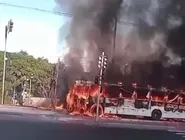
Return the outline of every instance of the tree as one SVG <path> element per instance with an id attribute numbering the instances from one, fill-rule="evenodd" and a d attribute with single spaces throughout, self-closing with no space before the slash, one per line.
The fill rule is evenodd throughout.
<path id="1" fill-rule="evenodd" d="M 32 95 L 37 96 L 41 96 L 48 97 L 50 93 L 50 83 L 52 79 L 53 67 L 54 64 L 49 63 L 47 59 L 41 58 L 37 58 L 37 59 L 27 53 L 27 52 L 21 51 L 17 53 L 7 53 L 7 58 L 6 77 L 5 89 L 6 91 L 10 91 L 13 87 L 20 85 L 23 81 L 28 80 L 32 78 Z M 2 81 L 3 65 L 3 52 L 0 52 L 0 81 Z M 0 88 L 2 88 L 2 82 L 0 82 Z M 27 85 L 29 86 L 29 82 L 26 83 L 28 83 Z"/>

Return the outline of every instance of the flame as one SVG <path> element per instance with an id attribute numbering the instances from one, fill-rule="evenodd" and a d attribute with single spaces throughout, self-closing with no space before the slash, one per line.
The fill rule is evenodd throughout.
<path id="1" fill-rule="evenodd" d="M 75 84 L 70 90 L 66 98 L 67 106 L 68 107 L 66 107 L 69 112 L 71 112 L 72 115 L 80 115 L 80 114 L 89 116 L 93 116 L 92 110 L 93 104 L 90 105 L 89 99 L 96 99 L 97 96 L 99 92 L 97 91 L 99 90 L 98 85 L 90 83 L 86 82 L 88 83 L 79 84 Z M 101 95 L 99 96 L 104 96 L 104 92 L 106 92 L 103 90 Z M 96 103 L 94 100 L 94 104 Z M 93 111 L 94 113 L 96 112 L 94 111 Z"/>
<path id="2" fill-rule="evenodd" d="M 60 110 L 64 109 L 63 104 L 59 106 L 56 106 L 55 108 L 56 110 Z"/>
<path id="3" fill-rule="evenodd" d="M 66 104 L 65 108 L 64 107 L 63 105 L 56 107 L 56 109 L 68 109 L 66 110 L 71 113 L 69 114 L 71 115 L 83 115 L 92 117 L 96 115 L 96 111 L 97 103 L 96 105 L 97 97 L 97 96 L 99 92 L 99 87 L 97 84 L 91 83 L 85 82 L 87 83 L 80 82 L 75 84 L 70 89 L 67 95 L 66 100 Z M 112 91 L 113 93 L 110 92 L 107 87 L 110 85 L 104 83 L 102 92 L 100 96 L 101 97 L 100 99 L 104 98 L 102 99 L 106 98 L 110 101 L 113 106 L 118 104 L 119 95 L 115 97 L 111 96 L 113 95 L 111 94 L 115 94 L 114 90 Z M 169 101 L 168 96 L 166 100 L 166 95 L 164 94 L 163 96 L 159 96 L 160 94 L 158 93 L 151 96 L 153 97 L 149 99 L 158 103 L 170 102 Z M 116 115 L 108 114 L 104 114 L 103 109 L 104 111 L 103 104 L 100 103 L 100 117 L 104 118 L 105 119 L 109 118 L 110 119 L 121 119 L 121 117 L 119 117 Z M 147 100 L 147 96 L 146 98 L 147 93 L 143 94 L 141 90 L 141 93 L 139 93 L 139 98 L 136 99 L 139 100 Z M 131 99 L 132 94 L 130 97 L 123 97 L 124 98 Z M 120 86 L 115 87 L 118 88 L 120 88 Z M 142 97 L 141 96 L 141 95 L 146 95 Z M 124 96 L 124 93 L 122 93 L 123 95 Z M 139 118 L 138 116 L 135 117 Z M 150 86 L 149 86 L 150 88 L 152 87 Z M 111 87 L 110 90 L 112 90 Z"/>

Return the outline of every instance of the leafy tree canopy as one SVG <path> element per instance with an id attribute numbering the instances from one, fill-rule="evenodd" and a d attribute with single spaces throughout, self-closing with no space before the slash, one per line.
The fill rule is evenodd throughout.
<path id="1" fill-rule="evenodd" d="M 37 59 L 30 55 L 27 52 L 21 51 L 17 53 L 7 53 L 7 57 L 6 78 L 6 83 L 5 85 L 6 91 L 10 91 L 13 87 L 17 86 L 26 79 L 29 86 L 29 81 L 31 78 L 32 88 L 32 95 L 37 96 L 48 96 L 48 93 L 50 89 L 50 83 L 52 78 L 53 68 L 54 64 L 49 63 L 47 59 L 41 58 L 37 58 Z M 0 88 L 2 88 L 2 83 L 3 63 L 3 53 L 1 50 L 0 55 Z"/>

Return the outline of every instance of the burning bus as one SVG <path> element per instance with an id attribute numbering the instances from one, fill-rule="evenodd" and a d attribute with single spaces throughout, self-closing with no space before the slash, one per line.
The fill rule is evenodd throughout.
<path id="1" fill-rule="evenodd" d="M 106 114 L 118 115 L 141 116 L 145 117 L 149 117 L 155 120 L 161 120 L 159 119 L 164 118 L 185 119 L 185 95 L 183 91 L 174 91 L 166 89 L 167 88 L 156 89 L 149 86 L 145 88 L 137 86 L 137 84 L 133 84 L 132 86 L 126 86 L 120 83 L 116 84 L 110 84 L 104 83 L 103 86 L 100 97 L 99 115 L 102 116 Z M 82 114 L 88 113 L 93 116 L 96 112 L 97 105 L 98 85 L 92 82 L 86 81 L 76 81 L 72 88 L 70 89 L 66 99 L 66 107 L 69 112 L 78 112 Z"/>

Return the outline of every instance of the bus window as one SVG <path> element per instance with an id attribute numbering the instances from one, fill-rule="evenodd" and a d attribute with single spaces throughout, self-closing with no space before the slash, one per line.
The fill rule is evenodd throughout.
<path id="1" fill-rule="evenodd" d="M 131 93 L 129 93 L 129 91 L 123 89 L 118 86 L 109 86 L 106 88 L 107 94 L 108 92 L 108 97 L 111 98 L 120 98 L 118 97 L 125 98 L 131 98 Z"/>
<path id="2" fill-rule="evenodd" d="M 162 92 L 159 90 L 153 90 L 152 93 L 152 100 L 156 102 L 164 102 L 164 100 L 166 100 L 168 96 L 166 96 L 166 93 L 162 91 Z"/>
<path id="3" fill-rule="evenodd" d="M 184 90 L 183 92 L 181 89 L 180 94 L 178 98 L 178 102 L 179 104 L 183 104 L 184 102 L 184 97 L 185 95 Z"/>
<path id="4" fill-rule="evenodd" d="M 177 100 L 178 102 L 179 94 L 174 95 L 176 94 L 170 94 L 169 97 L 169 101 L 167 102 L 172 103 L 178 103 Z"/>
<path id="5" fill-rule="evenodd" d="M 108 86 L 106 87 L 106 91 L 107 93 L 109 98 L 118 98 L 120 93 L 120 89 L 119 91 L 120 88 L 117 86 Z"/>
<path id="6" fill-rule="evenodd" d="M 182 96 L 183 100 L 182 98 L 182 104 L 184 104 L 185 102 L 185 94 L 183 94 Z"/>
<path id="7" fill-rule="evenodd" d="M 146 98 L 147 92 L 149 91 L 141 89 L 137 89 L 137 99 L 140 100 L 145 100 Z"/>
<path id="8" fill-rule="evenodd" d="M 183 105 L 183 96 L 181 95 L 179 95 L 177 99 L 177 103 L 181 105 L 182 103 Z"/>
<path id="9" fill-rule="evenodd" d="M 123 98 L 125 98 L 130 99 L 132 95 L 133 94 L 125 89 L 121 88 L 120 91 L 121 94 L 122 92 Z"/>

